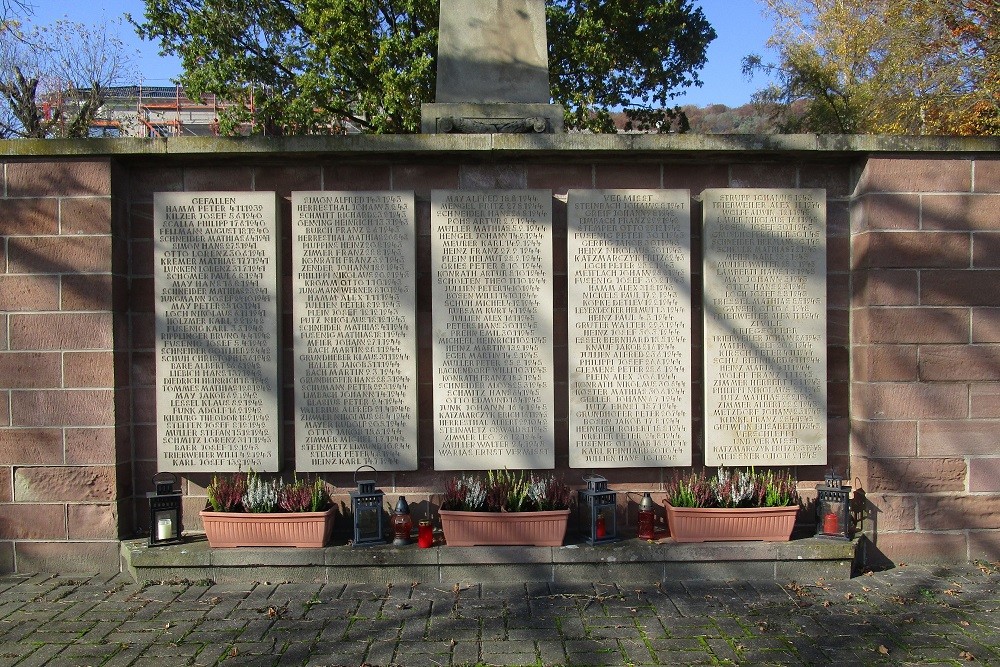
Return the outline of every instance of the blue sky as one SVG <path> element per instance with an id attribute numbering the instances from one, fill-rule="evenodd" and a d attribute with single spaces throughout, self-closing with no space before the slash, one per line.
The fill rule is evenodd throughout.
<path id="1" fill-rule="evenodd" d="M 763 4 L 755 0 L 697 0 L 693 4 L 701 7 L 705 16 L 717 33 L 716 39 L 709 45 L 706 65 L 698 74 L 704 85 L 699 88 L 692 87 L 683 95 L 675 99 L 676 103 L 703 106 L 710 104 L 723 104 L 733 107 L 747 103 L 754 92 L 765 87 L 768 81 L 758 75 L 750 82 L 741 72 L 743 58 L 753 52 L 766 58 L 772 52 L 765 46 L 772 33 L 772 21 L 762 14 Z"/>
<path id="2" fill-rule="evenodd" d="M 709 47 L 707 64 L 700 74 L 704 87 L 692 89 L 674 101 L 679 104 L 693 104 L 702 106 L 714 103 L 737 106 L 748 102 L 753 92 L 766 84 L 761 77 L 748 82 L 741 72 L 741 59 L 751 53 L 766 54 L 765 43 L 771 33 L 770 21 L 762 15 L 762 4 L 756 0 L 695 0 L 694 4 L 701 7 L 710 24 L 715 28 L 718 36 Z M 64 17 L 81 23 L 96 25 L 113 21 L 127 12 L 141 19 L 144 9 L 143 0 L 28 0 L 35 8 L 33 21 L 43 26 Z M 143 83 L 147 85 L 170 85 L 170 79 L 180 72 L 179 61 L 175 58 L 159 57 L 156 45 L 139 39 L 130 25 L 123 22 L 120 35 L 129 47 L 139 49 L 139 69 L 143 74 Z"/>

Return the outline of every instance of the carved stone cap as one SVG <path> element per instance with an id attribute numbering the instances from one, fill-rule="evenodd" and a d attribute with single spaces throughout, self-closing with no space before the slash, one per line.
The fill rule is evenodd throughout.
<path id="1" fill-rule="evenodd" d="M 562 105 L 544 104 L 473 104 L 438 103 L 421 105 L 421 131 L 425 134 L 490 134 L 501 133 L 505 134 L 528 133 L 563 133 L 563 109 Z"/>
<path id="2" fill-rule="evenodd" d="M 447 116 L 438 119 L 437 126 L 438 133 L 484 134 L 489 133 L 544 133 L 548 127 L 547 119 L 540 117 L 501 119 L 473 118 Z"/>

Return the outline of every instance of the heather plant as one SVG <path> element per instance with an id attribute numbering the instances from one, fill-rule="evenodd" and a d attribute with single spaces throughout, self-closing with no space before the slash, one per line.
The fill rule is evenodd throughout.
<path id="1" fill-rule="evenodd" d="M 472 511 L 485 511 L 487 489 L 481 480 L 477 477 L 464 475 L 450 480 L 446 483 L 445 497 L 440 508 L 447 510 Z"/>
<path id="2" fill-rule="evenodd" d="M 761 486 L 761 481 L 752 469 L 731 471 L 721 466 L 717 471 L 713 484 L 717 502 L 719 507 L 733 508 L 759 505 L 759 495 L 758 490 Z"/>
<path id="3" fill-rule="evenodd" d="M 731 471 L 721 466 L 712 477 L 702 471 L 685 476 L 678 476 L 668 485 L 667 498 L 673 507 L 726 508 L 755 507 L 779 507 L 799 504 L 799 499 L 795 482 L 790 473 L 773 471 L 759 472 L 753 469 Z"/>
<path id="4" fill-rule="evenodd" d="M 505 469 L 488 471 L 486 483 L 486 511 L 497 512 L 516 512 L 525 511 L 525 505 L 529 498 L 529 481 L 523 471 L 514 472 Z"/>
<path id="5" fill-rule="evenodd" d="M 693 473 L 686 477 L 677 476 L 668 487 L 667 496 L 670 504 L 676 507 L 710 507 L 715 506 L 715 495 L 711 482 L 705 475 L 704 471 Z"/>
<path id="6" fill-rule="evenodd" d="M 568 485 L 563 480 L 552 475 L 537 476 L 532 473 L 529 491 L 529 497 L 539 511 L 545 511 L 569 509 L 572 492 Z"/>
<path id="7" fill-rule="evenodd" d="M 465 475 L 447 480 L 441 508 L 445 510 L 498 512 L 523 512 L 568 509 L 572 492 L 566 483 L 552 475 L 540 476 L 523 471 L 491 470 L 485 476 Z"/>
<path id="8" fill-rule="evenodd" d="M 277 480 L 266 481 L 251 470 L 247 477 L 246 490 L 243 496 L 242 503 L 245 510 L 252 513 L 269 513 L 274 511 L 278 504 L 278 499 L 281 483 Z"/>
<path id="9" fill-rule="evenodd" d="M 213 510 L 219 512 L 231 512 L 238 511 L 242 504 L 243 497 L 246 491 L 246 477 L 242 472 L 229 476 L 221 476 L 215 475 L 207 488 L 208 501 Z"/>
<path id="10" fill-rule="evenodd" d="M 249 473 L 236 473 L 229 475 L 215 475 L 207 488 L 208 504 L 214 512 L 248 512 L 255 513 L 278 512 L 315 512 L 327 510 L 332 504 L 326 485 L 320 478 L 310 482 L 294 476 L 292 482 L 284 484 L 282 480 L 267 481 L 251 470 Z"/>
<path id="11" fill-rule="evenodd" d="M 324 484 L 320 478 L 311 483 L 298 479 L 296 475 L 291 482 L 280 486 L 278 494 L 278 507 L 285 512 L 313 512 L 324 511 L 328 508 L 330 501 Z"/>
<path id="12" fill-rule="evenodd" d="M 798 504 L 799 498 L 795 482 L 789 473 L 774 473 L 769 470 L 764 481 L 765 487 L 764 500 L 764 506 L 770 507 L 775 506 L 785 506 Z"/>

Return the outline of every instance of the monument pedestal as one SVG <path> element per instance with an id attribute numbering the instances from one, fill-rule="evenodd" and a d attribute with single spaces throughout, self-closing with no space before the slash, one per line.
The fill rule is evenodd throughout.
<path id="1" fill-rule="evenodd" d="M 451 133 L 472 134 L 515 133 L 563 133 L 563 105 L 540 103 L 464 103 L 433 103 L 421 105 L 421 132 L 425 134 Z"/>

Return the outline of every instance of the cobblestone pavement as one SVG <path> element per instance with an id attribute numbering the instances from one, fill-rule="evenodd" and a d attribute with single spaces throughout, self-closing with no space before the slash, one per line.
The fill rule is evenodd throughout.
<path id="1" fill-rule="evenodd" d="M 1000 664 L 1000 567 L 986 564 L 947 568 L 906 566 L 845 581 L 753 582 L 677 581 L 659 585 L 617 585 L 610 583 L 445 586 L 432 584 L 344 585 L 261 583 L 249 585 L 214 585 L 209 582 L 160 582 L 137 585 L 125 576 L 72 577 L 53 575 L 11 575 L 0 577 L 0 665 L 23 667 L 38 665 L 70 666 L 281 665 L 397 665 L 407 667 L 449 665 L 855 665 Z"/>

